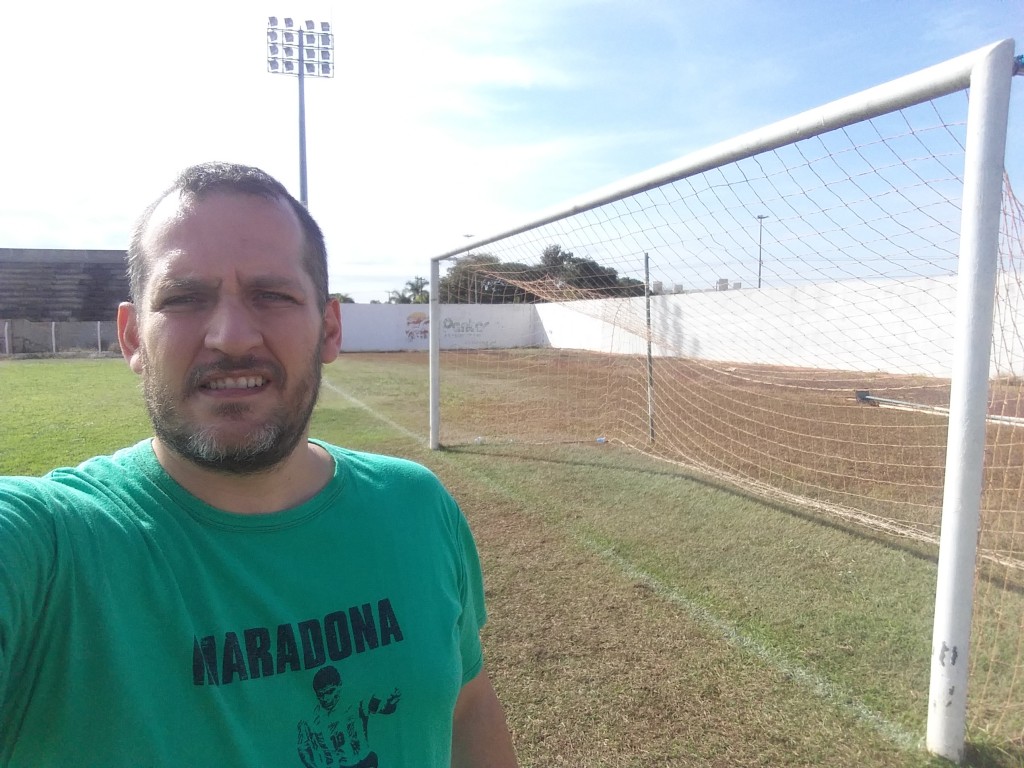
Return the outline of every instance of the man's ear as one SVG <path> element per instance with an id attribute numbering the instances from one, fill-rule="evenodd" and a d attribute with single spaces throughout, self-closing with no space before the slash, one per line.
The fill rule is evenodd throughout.
<path id="1" fill-rule="evenodd" d="M 135 305 L 130 302 L 123 302 L 119 304 L 117 315 L 117 322 L 118 340 L 122 354 L 132 370 L 138 374 L 142 374 L 142 365 L 141 344 L 138 320 L 138 315 Z"/>
<path id="2" fill-rule="evenodd" d="M 342 331 L 339 299 L 329 298 L 324 308 L 323 325 L 324 329 L 321 352 L 321 359 L 323 363 L 330 363 L 338 357 L 342 340 Z"/>

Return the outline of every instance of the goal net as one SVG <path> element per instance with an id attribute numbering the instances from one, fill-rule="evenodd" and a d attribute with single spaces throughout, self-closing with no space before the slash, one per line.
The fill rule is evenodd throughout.
<path id="1" fill-rule="evenodd" d="M 938 96 L 911 95 L 875 115 L 856 116 L 858 100 L 843 103 L 833 127 L 815 132 L 796 119 L 718 146 L 588 196 L 528 225 L 439 258 L 431 325 L 437 362 L 436 443 L 448 446 L 477 442 L 613 444 L 633 449 L 764 498 L 924 542 L 939 542 L 958 306 L 962 210 L 975 202 L 964 198 L 969 92 L 962 87 Z M 1021 230 L 1024 214 L 1007 181 L 1004 186 L 992 344 L 979 562 L 993 572 L 979 585 L 979 600 L 997 600 L 1008 587 L 1024 585 L 1024 358 Z M 992 652 L 972 679 L 983 728 L 1005 728 L 1008 739 L 1024 735 L 1024 670 L 1019 653 Z M 976 632 L 976 643 L 1004 649 L 1009 637 L 1024 634 L 1024 615 L 1004 616 Z"/>

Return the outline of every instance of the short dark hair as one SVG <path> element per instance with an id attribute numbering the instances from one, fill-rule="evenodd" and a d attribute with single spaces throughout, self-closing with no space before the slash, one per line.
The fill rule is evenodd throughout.
<path id="1" fill-rule="evenodd" d="M 180 173 L 173 184 L 148 206 L 138 220 L 132 234 L 127 254 L 127 272 L 131 300 L 137 302 L 141 299 L 149 272 L 149 267 L 142 244 L 146 228 L 155 210 L 164 199 L 176 192 L 183 193 L 193 200 L 198 200 L 212 193 L 224 192 L 253 195 L 270 200 L 286 201 L 298 218 L 304 234 L 304 266 L 314 284 L 320 309 L 326 305 L 328 295 L 327 252 L 322 231 L 305 206 L 295 199 L 280 182 L 259 168 L 244 165 L 220 162 L 210 162 L 191 166 Z"/>
<path id="2" fill-rule="evenodd" d="M 319 691 L 329 686 L 334 685 L 336 686 L 341 684 L 341 676 L 337 669 L 331 665 L 324 666 L 314 675 L 313 684 L 314 691 Z"/>

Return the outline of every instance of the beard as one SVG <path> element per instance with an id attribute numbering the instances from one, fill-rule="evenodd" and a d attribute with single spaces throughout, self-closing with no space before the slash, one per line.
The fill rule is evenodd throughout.
<path id="1" fill-rule="evenodd" d="M 143 348 L 141 354 L 143 365 L 143 392 L 145 404 L 156 435 L 163 444 L 183 458 L 201 468 L 232 475 L 250 475 L 268 471 L 286 459 L 305 436 L 318 396 L 321 378 L 321 360 L 319 349 L 315 352 L 311 364 L 285 401 L 274 408 L 262 423 L 252 426 L 241 435 L 231 438 L 221 435 L 222 427 L 189 419 L 179 404 L 199 391 L 199 380 L 214 371 L 229 376 L 238 371 L 269 369 L 271 381 L 283 391 L 288 392 L 288 381 L 282 369 L 274 364 L 260 363 L 251 357 L 225 359 L 191 372 L 181 396 L 175 396 L 165 382 L 158 380 Z M 226 403 L 216 407 L 215 414 L 219 422 L 243 422 L 252 407 L 243 403 Z"/>

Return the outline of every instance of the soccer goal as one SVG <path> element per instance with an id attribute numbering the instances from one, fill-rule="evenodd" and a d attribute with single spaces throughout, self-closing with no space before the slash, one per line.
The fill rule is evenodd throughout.
<path id="1" fill-rule="evenodd" d="M 927 542 L 940 542 L 927 743 L 929 750 L 959 761 L 964 751 L 973 584 L 977 561 L 1003 569 L 1012 581 L 1024 575 L 1024 299 L 1020 273 L 1022 212 L 1003 176 L 1010 83 L 1016 66 L 1013 40 L 1007 40 L 694 153 L 582 197 L 524 224 L 431 259 L 430 307 L 430 447 L 478 442 L 574 443 L 634 449 L 767 499 Z M 1020 658 L 996 654 L 1007 666 L 972 674 L 973 695 L 986 696 L 984 718 L 1007 716 L 1012 739 L 1024 697 L 1024 669 Z M 1015 616 L 983 640 L 999 644 L 999 633 L 1024 633 L 1024 616 Z"/>

